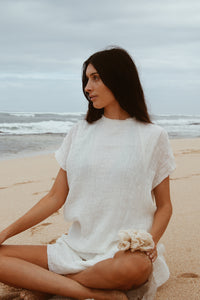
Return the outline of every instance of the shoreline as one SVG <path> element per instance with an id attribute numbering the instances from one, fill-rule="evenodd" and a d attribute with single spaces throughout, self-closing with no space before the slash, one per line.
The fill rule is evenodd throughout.
<path id="1" fill-rule="evenodd" d="M 17 153 L 10 153 L 6 154 L 0 152 L 2 156 L 0 156 L 0 162 L 5 161 L 18 159 L 38 156 L 45 155 L 54 154 L 55 152 L 60 146 L 65 136 L 65 134 L 52 134 L 54 138 L 54 140 L 49 145 L 42 149 L 38 150 L 25 149 L 16 154 Z M 172 145 L 177 143 L 175 141 L 179 141 L 181 144 L 183 140 L 185 144 L 187 142 L 186 141 L 194 143 L 193 142 L 193 141 L 200 140 L 200 137 L 190 137 L 186 138 L 178 137 L 172 138 L 174 137 L 170 137 L 169 139 Z M 37 135 L 28 135 L 30 136 L 26 136 L 28 139 L 27 144 L 28 146 L 32 137 L 38 137 Z M 47 140 L 49 143 L 49 139 L 48 139 L 51 135 L 51 134 L 47 134 L 45 135 L 39 136 L 42 140 L 44 136 L 46 136 L 48 140 Z M 13 138 L 13 135 L 8 137 Z M 1 141 L 1 137 L 3 136 L 0 136 L 0 143 Z M 16 138 L 20 136 L 14 136 Z"/>
<path id="2" fill-rule="evenodd" d="M 200 168 L 199 164 L 200 158 L 200 138 L 194 138 L 190 139 L 170 139 L 176 162 L 176 169 L 170 178 L 171 188 L 171 198 L 173 205 L 173 215 L 167 230 L 161 240 L 165 246 L 165 257 L 171 273 L 170 279 L 163 286 L 158 289 L 157 293 L 156 300 L 170 299 L 171 300 L 197 300 L 200 293 L 200 281 L 199 258 L 200 241 L 199 236 L 200 221 L 199 216 L 200 204 L 199 200 L 200 190 Z M 0 219 L 0 230 L 4 228 L 23 214 L 44 196 L 50 189 L 54 181 L 59 168 L 53 153 L 10 159 L 0 161 L 0 205 L 1 210 Z M 67 232 L 70 224 L 65 222 L 62 213 L 61 209 L 43 222 L 24 232 L 6 241 L 6 244 L 43 244 L 52 243 L 62 234 Z M 12 289 L 0 284 L 0 296 L 10 293 Z"/>
<path id="3" fill-rule="evenodd" d="M 0 161 L 4 160 L 15 159 L 32 156 L 36 156 L 55 152 L 55 150 L 59 148 L 66 134 L 29 134 L 27 135 L 8 135 L 6 136 L 0 135 Z"/>

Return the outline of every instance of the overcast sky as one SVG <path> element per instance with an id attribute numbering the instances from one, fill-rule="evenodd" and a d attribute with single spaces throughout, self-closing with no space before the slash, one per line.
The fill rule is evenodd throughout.
<path id="1" fill-rule="evenodd" d="M 132 56 L 138 68 L 148 105 L 151 113 L 162 114 L 174 113 L 185 114 L 200 114 L 200 0 L 194 0 L 136 0 L 48 0 L 0 0 L 0 111 L 82 112 L 86 110 L 87 104 L 81 89 L 81 70 L 83 61 L 96 51 L 101 50 L 110 45 L 117 45 L 125 48 Z"/>

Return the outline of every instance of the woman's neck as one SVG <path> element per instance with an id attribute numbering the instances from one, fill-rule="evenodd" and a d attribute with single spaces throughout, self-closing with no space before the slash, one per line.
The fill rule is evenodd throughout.
<path id="1" fill-rule="evenodd" d="M 124 120 L 128 118 L 130 118 L 130 116 L 127 112 L 123 110 L 119 111 L 105 111 L 104 109 L 104 115 L 106 118 L 115 119 Z"/>

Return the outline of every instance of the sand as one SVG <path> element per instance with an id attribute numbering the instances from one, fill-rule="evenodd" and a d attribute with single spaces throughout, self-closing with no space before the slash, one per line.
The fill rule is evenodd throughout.
<path id="1" fill-rule="evenodd" d="M 200 299 L 200 240 L 199 236 L 200 226 L 200 145 L 200 139 L 185 139 L 183 140 L 171 140 L 171 144 L 174 152 L 177 168 L 171 177 L 171 197 L 173 205 L 173 216 L 162 240 L 166 248 L 166 254 L 165 256 L 171 272 L 171 276 L 167 283 L 157 290 L 156 300 L 195 300 Z M 47 193 L 53 183 L 59 168 L 53 154 L 0 161 L 0 230 L 4 228 L 19 217 L 35 204 L 39 199 Z M 63 233 L 67 232 L 69 225 L 63 220 L 62 209 L 38 225 L 6 241 L 6 244 L 41 244 L 52 243 Z M 2 284 L 0 286 L 0 299 L 5 295 L 11 293 L 13 289 Z"/>

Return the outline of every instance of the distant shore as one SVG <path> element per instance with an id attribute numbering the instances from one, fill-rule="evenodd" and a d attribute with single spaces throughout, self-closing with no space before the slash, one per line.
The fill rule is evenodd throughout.
<path id="1" fill-rule="evenodd" d="M 156 300 L 197 300 L 200 294 L 200 281 L 199 258 L 200 241 L 199 236 L 200 220 L 199 216 L 200 204 L 199 200 L 200 190 L 200 168 L 199 164 L 200 158 L 200 138 L 194 139 L 178 139 L 170 140 L 172 146 L 176 161 L 177 168 L 171 177 L 171 195 L 173 206 L 173 215 L 168 228 L 162 240 L 166 248 L 166 252 L 165 256 L 171 272 L 171 276 L 167 283 L 160 288 L 157 293 Z M 53 154 L 46 154 L 44 155 L 19 158 L 0 161 L 0 230 L 5 227 L 23 214 L 47 193 L 53 183 L 59 168 Z M 67 232 L 69 225 L 64 221 L 61 210 L 40 224 L 6 241 L 6 244 L 43 244 L 52 243 L 63 233 Z M 0 287 L 0 297 L 11 293 L 14 289 L 1 284 Z"/>

